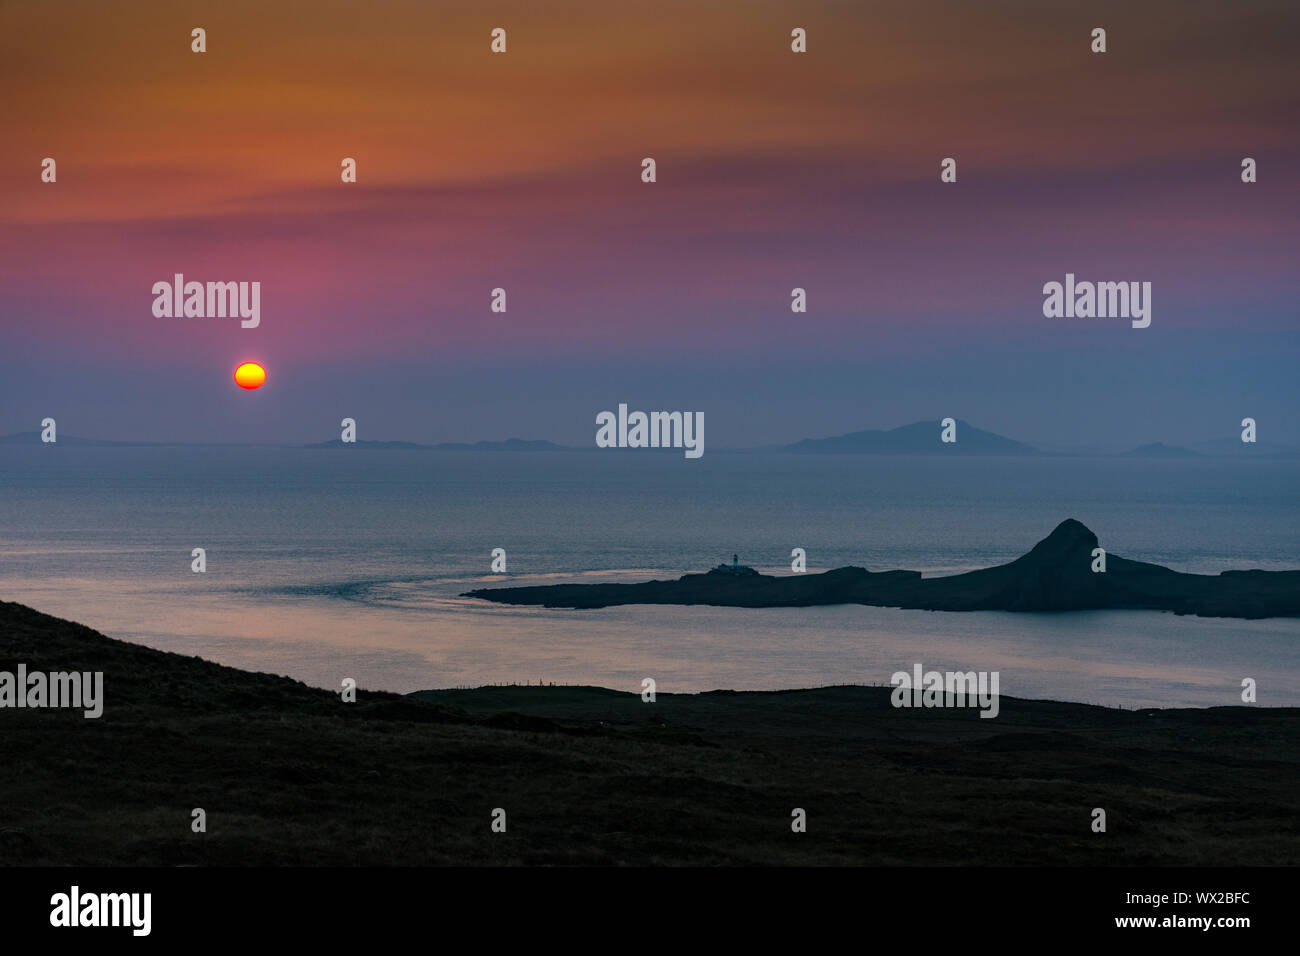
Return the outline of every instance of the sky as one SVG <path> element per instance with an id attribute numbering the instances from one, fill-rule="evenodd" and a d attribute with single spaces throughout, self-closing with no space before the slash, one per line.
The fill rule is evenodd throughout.
<path id="1" fill-rule="evenodd" d="M 61 434 L 120 440 L 307 442 L 337 437 L 342 417 L 355 417 L 361 439 L 464 442 L 519 437 L 594 444 L 596 413 L 618 407 L 705 412 L 710 447 L 746 447 L 952 416 L 1018 439 L 1065 445 L 1192 442 L 1235 435 L 1244 416 L 1257 419 L 1261 440 L 1300 444 L 1297 378 L 1300 222 L 1300 8 L 1293 3 L 1117 2 L 654 3 L 238 2 L 9 2 L 0 9 L 0 434 L 31 430 L 55 416 Z M 1043 317 L 1043 284 L 1069 274 L 1091 281 L 1150 281 L 1153 323 Z M 194 281 L 260 281 L 261 325 L 244 330 L 237 319 L 154 316 L 152 285 L 179 272 Z M 233 368 L 250 359 L 267 367 L 267 385 L 253 393 L 234 386 Z M 1258 183 L 1241 183 L 1242 157 L 1257 160 Z M 507 29 L 507 53 L 490 52 L 492 28 Z M 1090 52 L 1092 28 L 1107 29 L 1107 53 Z M 792 288 L 807 289 L 808 312 L 791 313 Z M 357 183 L 340 182 L 342 158 L 356 158 Z M 792 28 L 807 30 L 807 54 L 790 51 Z M 944 157 L 957 160 L 957 182 L 939 181 Z M 191 52 L 192 28 L 206 29 L 207 52 Z M 507 312 L 489 311 L 495 287 L 507 290 Z M 43 158 L 57 160 L 57 182 L 41 182 Z M 657 182 L 641 182 L 642 158 L 656 160 Z"/>

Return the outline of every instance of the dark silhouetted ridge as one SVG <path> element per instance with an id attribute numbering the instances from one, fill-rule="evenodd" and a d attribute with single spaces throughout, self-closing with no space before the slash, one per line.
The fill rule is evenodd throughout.
<path id="1" fill-rule="evenodd" d="M 734 576 L 709 574 L 687 574 L 674 581 L 653 581 L 636 584 L 581 584 L 479 589 L 462 595 L 503 603 L 552 607 L 595 608 L 626 604 L 700 604 L 747 607 L 804 606 L 850 603 L 918 609 L 952 611 L 999 610 L 1021 612 L 1054 612 L 1101 609 L 1162 610 L 1205 616 L 1249 618 L 1300 616 L 1300 570 L 1273 572 L 1257 570 L 1226 571 L 1218 575 L 1187 574 L 1151 564 L 1106 554 L 1104 571 L 1093 571 L 1098 538 L 1081 521 L 1068 518 L 1024 555 L 1006 564 L 945 577 L 923 578 L 920 572 L 905 570 L 874 572 L 852 566 L 816 574 Z"/>

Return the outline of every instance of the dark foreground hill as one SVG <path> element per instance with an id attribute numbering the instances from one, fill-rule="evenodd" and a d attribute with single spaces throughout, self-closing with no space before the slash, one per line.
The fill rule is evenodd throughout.
<path id="1" fill-rule="evenodd" d="M 362 691 L 356 704 L 285 678 L 256 674 L 122 642 L 16 604 L 0 603 L 0 669 L 104 671 L 105 704 L 99 720 L 66 710 L 0 709 L 0 864 L 377 864 L 924 864 L 1300 864 L 1300 710 L 1253 707 L 1131 711 L 1003 697 L 997 719 L 981 719 L 974 710 L 897 710 L 888 705 L 889 689 L 848 686 L 772 693 L 662 694 L 651 704 L 632 694 L 591 687 L 494 687 L 403 696 Z M 507 833 L 491 833 L 490 816 L 497 806 L 507 810 Z M 1090 832 L 1092 808 L 1108 811 L 1108 833 Z M 808 832 L 791 833 L 791 809 L 807 810 Z M 207 833 L 191 833 L 191 810 L 207 811 Z"/>
<path id="2" fill-rule="evenodd" d="M 1254 570 L 1225 571 L 1216 576 L 1181 573 L 1153 564 L 1107 555 L 1105 572 L 1092 571 L 1097 536 L 1077 520 L 1067 519 L 1028 553 L 1008 564 L 945 577 L 923 578 L 920 572 L 903 570 L 872 572 L 860 567 L 847 567 L 816 574 L 734 576 L 726 573 L 687 574 L 674 581 L 653 581 L 636 584 L 578 584 L 472 590 L 462 595 L 508 604 L 574 608 L 596 608 L 626 604 L 698 604 L 745 607 L 806 606 L 854 603 L 876 606 L 949 611 L 998 610 L 1020 612 L 1047 612 L 1106 609 L 1161 610 L 1204 616 L 1251 618 L 1300 615 L 1300 570 L 1277 572 Z"/>

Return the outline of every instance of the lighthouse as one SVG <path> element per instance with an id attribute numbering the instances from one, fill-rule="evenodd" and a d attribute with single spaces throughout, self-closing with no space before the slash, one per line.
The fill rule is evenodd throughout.
<path id="1" fill-rule="evenodd" d="M 717 565 L 710 573 L 716 575 L 722 575 L 730 577 L 744 577 L 757 576 L 758 572 L 748 566 L 740 565 L 738 554 L 733 554 L 733 559 L 732 564 L 728 565 L 724 563 Z"/>

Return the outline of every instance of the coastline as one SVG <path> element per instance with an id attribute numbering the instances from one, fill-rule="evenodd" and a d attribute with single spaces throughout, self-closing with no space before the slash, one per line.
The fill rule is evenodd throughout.
<path id="1" fill-rule="evenodd" d="M 553 608 L 594 609 L 630 604 L 705 605 L 757 608 L 850 604 L 938 611 L 1062 612 L 1080 610 L 1148 610 L 1252 620 L 1300 616 L 1300 571 L 1228 570 L 1216 575 L 1189 574 L 1103 552 L 1095 534 L 1076 519 L 1066 519 L 1026 554 L 1009 563 L 948 576 L 926 578 L 917 570 L 872 571 L 859 567 L 844 567 L 816 574 L 762 575 L 749 568 L 721 566 L 707 573 L 684 575 L 675 581 L 652 581 L 633 584 L 579 584 L 475 589 L 459 595 L 498 603 Z"/>

